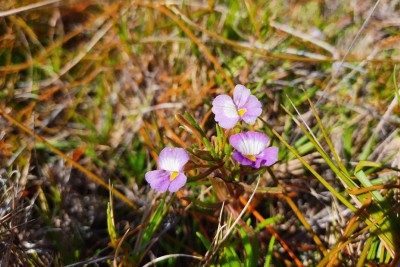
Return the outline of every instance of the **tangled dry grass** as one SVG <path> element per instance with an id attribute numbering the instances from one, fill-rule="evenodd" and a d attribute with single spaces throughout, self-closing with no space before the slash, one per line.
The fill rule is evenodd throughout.
<path id="1" fill-rule="evenodd" d="M 158 152 L 167 144 L 188 148 L 197 143 L 196 138 L 181 127 L 174 115 L 188 111 L 211 138 L 215 133 L 210 104 L 216 94 L 229 93 L 238 82 L 249 86 L 265 106 L 262 117 L 266 124 L 260 122 L 254 126 L 271 135 L 271 128 L 279 133 L 294 150 L 333 187 L 343 193 L 343 184 L 282 106 L 295 113 L 291 101 L 302 116 L 294 115 L 307 124 L 324 148 L 328 147 L 307 98 L 314 103 L 336 151 L 351 174 L 358 162 L 365 160 L 383 165 L 367 170 L 368 179 L 384 186 L 380 190 L 393 208 L 384 212 L 398 218 L 399 122 L 398 81 L 399 45 L 399 1 L 378 1 L 374 10 L 374 3 L 366 1 L 179 1 L 156 2 L 134 1 L 121 2 L 103 1 L 8 1 L 2 3 L 0 17 L 0 251 L 2 266 L 81 266 L 85 264 L 119 264 L 142 265 L 163 255 L 187 254 L 202 259 L 208 251 L 203 242 L 215 239 L 219 223 L 227 223 L 241 212 L 254 188 L 252 182 L 221 211 L 222 204 L 207 181 L 194 182 L 169 200 L 169 208 L 159 227 L 144 245 L 146 229 L 153 221 L 161 197 L 151 191 L 144 180 L 144 173 L 153 167 Z M 398 251 L 392 256 L 381 241 L 365 229 L 366 225 L 361 219 L 365 203 L 360 204 L 358 213 L 353 213 L 338 201 L 304 166 L 303 162 L 280 143 L 280 162 L 272 169 L 277 181 L 267 172 L 260 178 L 260 187 L 240 223 L 247 235 L 237 231 L 234 235 L 257 241 L 260 253 L 253 266 L 263 265 L 270 254 L 273 266 L 317 266 L 324 256 L 323 249 L 315 243 L 314 233 L 329 251 L 346 240 L 331 265 L 361 266 L 394 265 L 398 259 Z M 231 259 L 228 252 L 232 248 L 240 259 L 248 256 L 247 244 L 232 240 L 212 258 L 202 262 L 217 265 Z M 114 192 L 113 214 L 119 245 L 112 244 L 107 223 L 110 191 Z M 197 258 L 172 258 L 165 265 L 199 264 Z M 276 218 L 266 227 L 256 228 L 267 218 Z M 309 229 L 300 218 L 299 214 L 310 224 Z M 353 229 L 346 228 L 354 220 Z"/>

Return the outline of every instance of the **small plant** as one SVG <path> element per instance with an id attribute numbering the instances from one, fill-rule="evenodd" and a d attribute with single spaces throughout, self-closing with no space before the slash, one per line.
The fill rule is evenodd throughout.
<path id="1" fill-rule="evenodd" d="M 229 143 L 235 150 L 232 155 L 230 147 L 224 147 L 224 151 L 228 151 L 228 153 L 223 153 L 219 152 L 217 158 L 228 163 L 231 157 L 243 166 L 250 166 L 257 169 L 263 166 L 271 166 L 277 161 L 278 155 L 278 147 L 268 147 L 269 139 L 265 134 L 257 132 L 247 131 L 248 132 L 234 134 L 229 136 Z M 242 120 L 250 124 L 254 124 L 259 115 L 261 115 L 261 104 L 255 96 L 250 94 L 250 90 L 242 85 L 235 85 L 233 101 L 228 95 L 220 95 L 215 98 L 212 110 L 215 115 L 215 119 L 222 128 L 229 129 L 234 128 Z M 166 191 L 175 192 L 185 184 L 187 179 L 182 172 L 185 165 L 189 160 L 189 155 L 183 148 L 164 148 L 160 153 L 158 160 L 158 164 L 161 170 L 151 171 L 146 173 L 146 181 L 155 189 L 162 194 Z M 204 146 L 210 148 L 210 151 L 202 151 L 201 155 L 192 150 L 191 153 L 198 158 L 204 158 L 205 153 L 209 153 L 209 156 L 214 159 L 212 154 L 216 155 L 217 146 L 211 147 L 208 141 Z M 226 173 L 234 165 L 231 164 L 225 164 L 214 170 Z M 181 120 L 182 123 L 190 128 L 199 128 L 199 126 L 186 120 Z M 227 136 L 220 131 L 222 139 L 226 140 Z M 226 177 L 226 179 L 234 180 L 232 178 Z M 228 134 L 232 133 L 228 130 Z M 225 146 L 227 144 L 220 144 Z"/>
<path id="2" fill-rule="evenodd" d="M 226 188 L 234 189 L 232 185 L 239 184 L 244 181 L 245 176 L 252 175 L 257 175 L 257 170 L 272 166 L 278 159 L 278 148 L 274 146 L 268 147 L 270 140 L 265 133 L 250 131 L 239 132 L 245 127 L 241 121 L 254 125 L 258 117 L 262 112 L 261 103 L 255 96 L 251 94 L 249 89 L 242 85 L 236 85 L 233 94 L 233 99 L 227 95 L 218 95 L 213 102 L 212 111 L 218 124 L 216 132 L 217 136 L 211 137 L 211 143 L 206 137 L 203 130 L 190 115 L 186 113 L 186 118 L 180 115 L 177 116 L 178 120 L 185 128 L 198 133 L 200 144 L 203 149 L 199 149 L 197 145 L 185 150 L 181 148 L 163 148 L 158 157 L 158 165 L 161 170 L 150 171 L 146 173 L 146 180 L 154 190 L 160 193 L 168 191 L 172 193 L 178 191 L 188 180 L 183 172 L 184 168 L 188 172 L 196 172 L 197 167 L 206 167 L 210 170 L 202 173 L 196 177 L 189 177 L 189 181 L 193 182 L 210 177 L 214 190 L 221 192 Z M 216 256 L 215 252 L 202 260 L 208 263 Z M 222 202 L 229 196 L 224 194 L 217 194 Z M 222 256 L 221 261 L 229 261 L 229 257 Z M 186 164 L 189 160 L 189 152 L 192 156 L 190 164 Z M 229 234 L 225 234 L 223 241 L 228 238 Z M 224 250 L 223 255 L 231 250 Z M 246 169 L 242 169 L 248 167 L 255 170 Z M 237 194 L 230 197 L 237 198 Z M 216 182 L 216 178 L 222 183 Z M 254 179 L 250 176 L 248 180 Z M 221 128 L 226 129 L 222 132 Z"/>

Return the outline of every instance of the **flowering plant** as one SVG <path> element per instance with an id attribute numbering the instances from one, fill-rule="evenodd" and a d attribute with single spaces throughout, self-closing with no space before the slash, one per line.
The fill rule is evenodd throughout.
<path id="1" fill-rule="evenodd" d="M 221 128 L 217 127 L 217 138 L 213 137 L 211 143 L 201 128 L 189 114 L 185 116 L 177 115 L 178 121 L 190 131 L 196 135 L 203 143 L 206 149 L 199 149 L 197 146 L 192 149 L 174 148 L 164 148 L 160 153 L 158 159 L 159 170 L 150 171 L 146 173 L 145 178 L 152 188 L 161 193 L 168 191 L 175 192 L 185 185 L 187 178 L 184 172 L 184 167 L 189 161 L 190 157 L 188 151 L 195 157 L 192 161 L 194 168 L 199 167 L 207 166 L 208 170 L 196 177 L 191 177 L 190 180 L 196 180 L 207 176 L 213 172 L 219 177 L 223 174 L 231 173 L 229 178 L 223 178 L 232 180 L 237 172 L 237 165 L 233 164 L 235 161 L 243 166 L 249 166 L 256 170 L 262 167 L 268 167 L 276 163 L 278 156 L 278 148 L 274 146 L 267 147 L 270 139 L 264 133 L 252 131 L 249 131 L 233 134 L 231 129 L 235 127 L 242 121 L 253 126 L 257 119 L 262 113 L 261 102 L 253 95 L 249 89 L 242 85 L 236 85 L 233 94 L 233 98 L 225 94 L 217 96 L 212 103 L 212 111 L 215 115 L 215 120 Z M 206 161 L 206 164 L 201 164 L 201 161 Z M 224 132 L 220 129 L 222 128 L 227 130 Z M 225 141 L 229 138 L 229 144 Z"/>

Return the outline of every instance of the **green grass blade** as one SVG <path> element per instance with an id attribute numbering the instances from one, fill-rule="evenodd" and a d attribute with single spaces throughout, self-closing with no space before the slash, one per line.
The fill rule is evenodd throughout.
<path id="1" fill-rule="evenodd" d="M 107 228 L 111 243 L 114 247 L 116 245 L 116 241 L 118 238 L 117 232 L 115 227 L 113 215 L 112 207 L 110 202 L 108 202 L 107 209 Z"/>
<path id="2" fill-rule="evenodd" d="M 242 239 L 241 238 L 244 247 L 245 253 L 245 259 L 244 266 L 249 267 L 256 267 L 257 265 L 259 249 L 258 248 L 258 243 L 256 238 L 253 238 L 252 242 L 251 242 L 249 237 L 245 230 L 242 228 L 240 228 Z"/>
<path id="3" fill-rule="evenodd" d="M 316 110 L 315 107 L 310 99 L 308 99 L 308 101 L 310 105 L 314 115 L 317 121 L 317 123 L 320 129 L 329 148 L 331 152 L 335 159 L 335 160 L 339 167 L 342 172 L 348 176 L 350 176 L 350 175 L 346 168 L 343 164 L 333 145 L 331 140 L 328 135 Z"/>
<path id="4" fill-rule="evenodd" d="M 196 232 L 196 235 L 200 240 L 204 246 L 208 251 L 209 247 L 210 249 L 211 243 L 210 241 L 206 239 L 206 237 L 199 232 Z"/>
<path id="5" fill-rule="evenodd" d="M 273 134 L 296 156 L 302 163 L 319 181 L 337 198 L 347 207 L 352 211 L 355 212 L 357 209 L 345 198 L 334 188 L 319 174 L 295 151 L 282 137 L 282 136 L 273 129 L 272 130 Z"/>
<path id="6" fill-rule="evenodd" d="M 271 266 L 271 262 L 272 258 L 273 249 L 275 241 L 275 236 L 272 236 L 268 246 L 268 249 L 265 262 L 264 267 L 268 267 Z"/>
<path id="7" fill-rule="evenodd" d="M 221 266 L 226 267 L 242 267 L 242 264 L 233 246 L 229 246 L 224 248 L 221 261 Z"/>
<path id="8" fill-rule="evenodd" d="M 398 234 L 399 230 L 397 226 L 397 220 L 394 218 L 392 218 L 390 211 L 392 207 L 389 203 L 378 191 L 375 190 L 370 192 L 374 200 L 374 201 L 368 209 L 370 215 L 373 219 L 373 221 L 379 221 L 371 230 L 371 232 L 377 232 L 377 234 L 386 244 L 393 251 L 397 251 L 398 246 L 399 242 Z M 369 187 L 373 185 L 366 176 L 364 172 L 361 170 L 354 174 L 364 187 Z M 358 196 L 359 200 L 362 202 L 369 194 L 363 194 Z"/>
<path id="9" fill-rule="evenodd" d="M 282 108 L 287 112 L 300 128 L 303 132 L 309 139 L 314 145 L 317 150 L 323 158 L 325 161 L 336 175 L 341 178 L 341 181 L 345 183 L 347 187 L 352 188 L 357 188 L 357 186 L 352 180 L 348 174 L 343 172 L 340 168 L 339 169 L 327 154 L 312 132 L 311 132 L 304 127 L 304 125 L 299 122 L 289 110 L 284 107 Z"/>
<path id="10" fill-rule="evenodd" d="M 258 232 L 265 229 L 265 226 L 269 225 L 282 220 L 285 217 L 281 216 L 274 216 L 276 217 L 267 218 L 258 224 L 255 229 L 255 232 Z"/>
<path id="11" fill-rule="evenodd" d="M 382 166 L 382 164 L 380 163 L 369 161 L 361 161 L 356 165 L 354 173 L 356 173 L 362 170 L 363 168 L 368 167 L 381 168 Z"/>
<path id="12" fill-rule="evenodd" d="M 357 266 L 355 267 L 361 267 L 365 266 L 365 262 L 367 259 L 368 254 L 370 250 L 372 244 L 373 238 L 369 237 L 365 243 L 363 249 L 357 262 Z"/>

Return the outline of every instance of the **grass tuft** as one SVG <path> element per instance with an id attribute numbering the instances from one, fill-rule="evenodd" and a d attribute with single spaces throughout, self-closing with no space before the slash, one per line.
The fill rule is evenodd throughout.
<path id="1" fill-rule="evenodd" d="M 399 183 L 400 161 L 398 64 L 400 60 L 398 21 L 392 19 L 400 16 L 396 1 L 286 1 L 129 1 L 116 3 L 95 1 L 11 1 L 3 2 L 0 11 L 0 266 L 79 266 L 92 264 L 115 266 L 358 266 L 397 266 L 399 258 Z M 215 125 L 212 102 L 218 94 L 232 94 L 235 84 L 244 84 L 262 102 L 264 112 L 254 126 L 242 124 L 229 132 Z M 279 147 L 279 161 L 273 166 L 259 171 L 239 165 L 230 159 L 234 149 L 229 145 L 229 136 L 242 130 L 262 131 L 271 138 L 270 144 Z M 185 167 L 188 183 L 175 194 L 158 194 L 149 187 L 145 179 L 146 172 L 157 168 L 158 155 L 165 146 L 185 148 L 192 157 Z"/>

